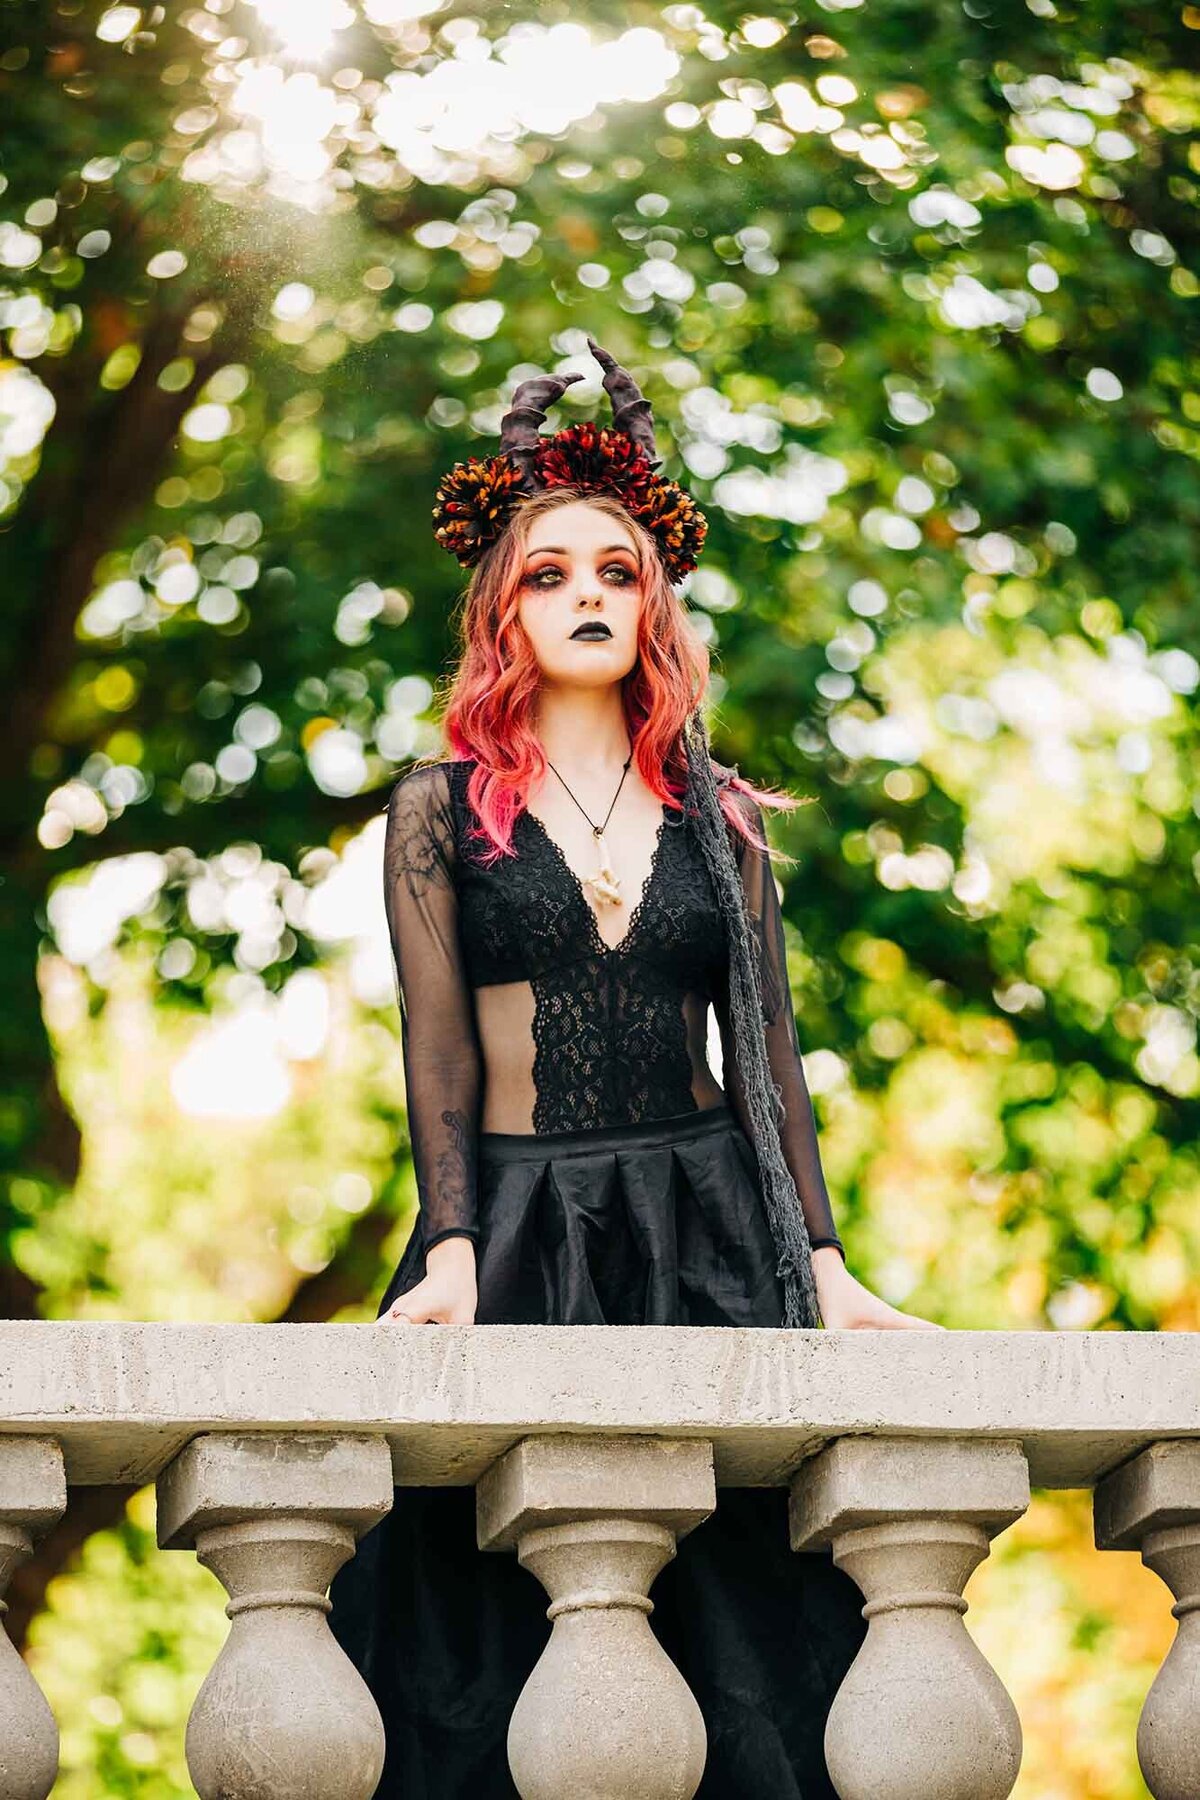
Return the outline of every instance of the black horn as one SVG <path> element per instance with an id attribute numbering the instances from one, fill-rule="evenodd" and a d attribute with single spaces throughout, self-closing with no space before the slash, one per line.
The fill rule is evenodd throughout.
<path id="1" fill-rule="evenodd" d="M 613 427 L 627 434 L 633 443 L 643 447 L 653 469 L 661 466 L 662 459 L 657 457 L 651 403 L 643 397 L 633 377 L 588 335 L 588 348 L 604 370 L 603 385 L 609 396 L 613 414 Z"/>
<path id="2" fill-rule="evenodd" d="M 563 376 L 549 375 L 533 377 L 521 382 L 514 392 L 511 408 L 501 420 L 499 451 L 508 455 L 521 466 L 528 479 L 532 470 L 532 464 L 548 409 L 559 400 L 568 384 L 584 378 L 577 373 Z"/>

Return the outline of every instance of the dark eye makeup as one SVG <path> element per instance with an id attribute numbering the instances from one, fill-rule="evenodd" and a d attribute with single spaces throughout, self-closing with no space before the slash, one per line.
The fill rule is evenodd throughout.
<path id="1" fill-rule="evenodd" d="M 560 583 L 556 580 L 553 584 L 542 581 L 541 577 L 550 573 L 559 578 L 562 573 L 557 564 L 547 563 L 532 571 L 527 571 L 522 578 L 522 586 L 547 589 Z M 623 578 L 617 585 L 624 586 L 635 584 L 638 578 L 636 573 L 623 563 L 615 562 L 605 565 L 605 574 L 615 569 Z"/>

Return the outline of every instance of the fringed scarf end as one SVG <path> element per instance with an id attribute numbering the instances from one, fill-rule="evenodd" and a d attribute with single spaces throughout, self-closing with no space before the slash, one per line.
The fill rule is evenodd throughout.
<path id="1" fill-rule="evenodd" d="M 783 1327 L 790 1329 L 816 1329 L 823 1323 L 814 1288 L 806 1287 L 794 1262 L 786 1257 L 778 1266 L 777 1273 L 782 1283 L 784 1300 L 783 1317 Z"/>

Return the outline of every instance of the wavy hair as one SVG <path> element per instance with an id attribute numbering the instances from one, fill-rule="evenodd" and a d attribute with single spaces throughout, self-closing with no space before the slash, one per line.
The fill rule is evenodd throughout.
<path id="1" fill-rule="evenodd" d="M 638 627 L 638 660 L 622 683 L 622 702 L 635 765 L 647 787 L 665 804 L 680 808 L 689 781 L 683 734 L 688 717 L 700 706 L 709 685 L 710 655 L 667 578 L 654 540 L 614 495 L 562 486 L 535 492 L 518 506 L 507 528 L 472 571 L 458 618 L 460 653 L 443 708 L 442 727 L 450 755 L 475 760 L 467 796 L 489 845 L 479 855 L 485 867 L 512 851 L 512 829 L 532 787 L 544 777 L 548 765 L 532 721 L 541 668 L 519 620 L 520 582 L 530 529 L 538 517 L 579 499 L 623 524 L 634 540 L 642 598 Z M 719 804 L 728 823 L 756 848 L 779 856 L 755 832 L 735 795 L 740 793 L 764 807 L 791 810 L 806 800 L 759 787 L 724 769 Z"/>

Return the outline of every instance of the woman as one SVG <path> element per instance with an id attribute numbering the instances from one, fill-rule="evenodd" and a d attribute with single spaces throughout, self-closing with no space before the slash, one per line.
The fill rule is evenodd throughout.
<path id="1" fill-rule="evenodd" d="M 544 437 L 545 410 L 577 376 L 535 378 L 518 388 L 494 459 L 457 465 L 440 485 L 434 516 L 438 539 L 473 571 L 463 618 L 463 651 L 443 723 L 451 757 L 410 770 L 390 793 L 385 843 L 385 895 L 396 968 L 419 1217 L 379 1308 L 380 1323 L 574 1323 L 937 1328 L 873 1296 L 848 1272 L 823 1179 L 788 987 L 782 920 L 760 809 L 797 803 L 762 791 L 711 760 L 700 716 L 708 656 L 671 585 L 695 566 L 706 527 L 690 496 L 657 474 L 650 408 L 626 372 L 589 338 L 614 409 L 612 430 L 581 424 Z M 514 1702 L 550 1634 L 541 1587 L 514 1559 L 476 1550 L 473 1490 L 396 1488 L 395 1506 L 334 1580 L 332 1626 L 373 1690 L 387 1727 L 388 1757 L 378 1795 L 513 1800 L 504 1742 Z M 821 1749 L 827 1709 L 865 1634 L 859 1591 L 828 1555 L 789 1551 L 784 1489 L 721 1490 L 716 1514 L 684 1538 L 654 1587 L 651 1625 L 693 1689 L 706 1721 L 709 1752 L 699 1800 L 836 1800 Z M 723 1089 L 706 1058 L 709 1005 L 720 1034 Z"/>

